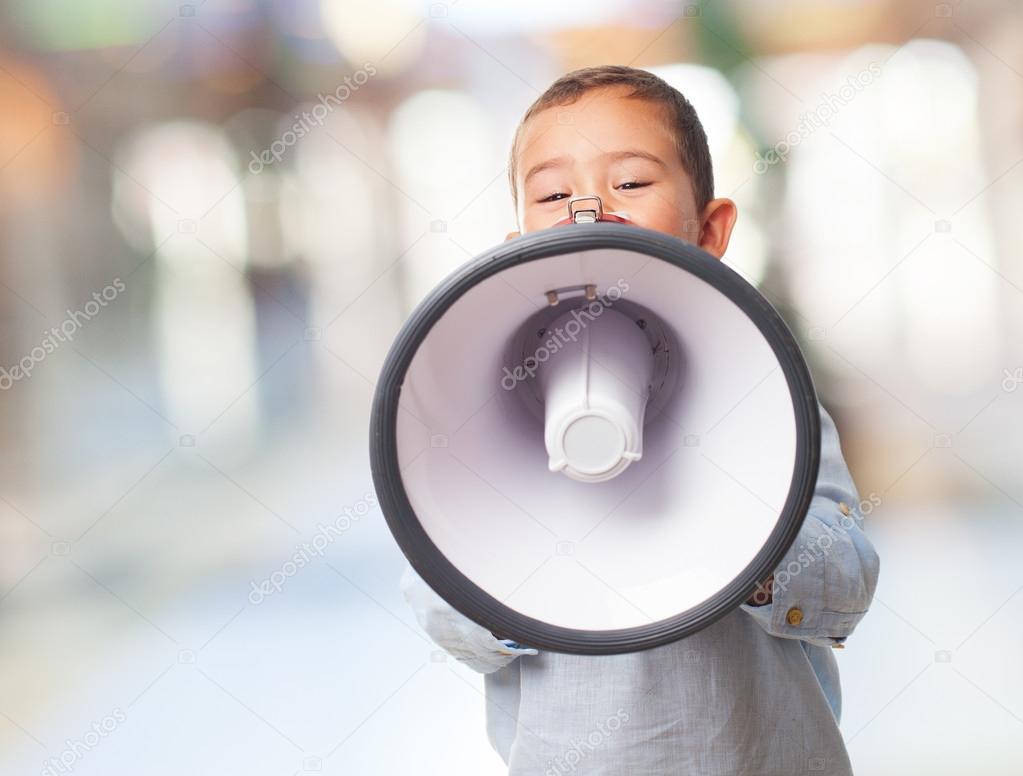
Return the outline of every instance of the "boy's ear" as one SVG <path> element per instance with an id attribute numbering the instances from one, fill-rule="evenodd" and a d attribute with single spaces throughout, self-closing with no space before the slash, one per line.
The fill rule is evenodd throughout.
<path id="1" fill-rule="evenodd" d="M 510 240 L 515 238 L 521 236 L 520 232 L 518 231 L 512 231 L 507 234 L 505 240 Z"/>
<path id="2" fill-rule="evenodd" d="M 720 260 L 727 249 L 732 231 L 737 219 L 737 207 L 732 200 L 724 198 L 710 200 L 704 209 L 701 220 L 702 225 L 697 245 Z"/>

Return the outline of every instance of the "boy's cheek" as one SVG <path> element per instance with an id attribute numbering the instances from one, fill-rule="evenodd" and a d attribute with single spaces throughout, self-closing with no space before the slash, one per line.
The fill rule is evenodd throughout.
<path id="1" fill-rule="evenodd" d="M 522 220 L 522 233 L 529 233 L 550 227 L 565 216 L 567 212 L 558 211 L 557 213 L 545 213 L 527 212 Z M 519 235 L 519 231 L 511 234 Z"/>
<path id="2" fill-rule="evenodd" d="M 664 233 L 677 238 L 691 242 L 696 242 L 699 231 L 698 226 L 695 221 L 685 219 L 677 214 L 667 213 L 650 214 L 634 213 L 632 220 L 634 224 L 645 228 Z"/>

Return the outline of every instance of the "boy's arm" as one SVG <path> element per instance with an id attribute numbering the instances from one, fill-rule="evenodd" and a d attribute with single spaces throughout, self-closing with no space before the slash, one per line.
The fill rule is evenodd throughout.
<path id="1" fill-rule="evenodd" d="M 819 405 L 821 422 L 821 452 L 818 479 L 806 519 L 795 541 L 774 572 L 771 603 L 759 606 L 746 602 L 741 606 L 769 633 L 778 637 L 798 639 L 822 646 L 837 646 L 843 643 L 869 608 L 876 587 L 879 569 L 878 555 L 863 531 L 863 518 L 859 511 L 859 496 L 843 457 L 835 424 L 824 408 Z"/>
<path id="2" fill-rule="evenodd" d="M 463 615 L 441 598 L 415 571 L 407 564 L 400 583 L 403 595 L 413 610 L 420 625 L 435 643 L 461 662 L 480 673 L 490 673 L 504 667 L 523 654 L 536 655 L 536 649 L 510 647 L 484 628 Z"/>

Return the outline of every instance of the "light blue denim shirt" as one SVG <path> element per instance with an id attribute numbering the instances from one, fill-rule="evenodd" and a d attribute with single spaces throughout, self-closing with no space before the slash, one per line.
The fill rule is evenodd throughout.
<path id="1" fill-rule="evenodd" d="M 833 420 L 821 406 L 821 462 L 814 495 L 800 534 L 776 570 L 773 601 L 763 607 L 745 604 L 698 633 L 659 648 L 621 655 L 583 656 L 514 648 L 444 603 L 408 566 L 401 586 L 423 628 L 438 645 L 485 676 L 487 730 L 490 741 L 508 765 L 510 776 L 560 776 L 571 773 L 629 776 L 684 774 L 688 776 L 791 776 L 804 773 L 833 775 L 852 774 L 840 731 L 841 693 L 836 662 L 831 648 L 842 645 L 869 608 L 876 586 L 880 560 L 864 532 L 859 497 L 847 468 Z"/>

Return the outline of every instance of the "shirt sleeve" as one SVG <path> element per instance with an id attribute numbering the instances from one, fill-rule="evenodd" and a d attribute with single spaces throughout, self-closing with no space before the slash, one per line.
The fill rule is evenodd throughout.
<path id="1" fill-rule="evenodd" d="M 745 603 L 741 605 L 767 632 L 777 637 L 797 639 L 821 646 L 841 646 L 867 611 L 875 592 L 879 570 L 879 557 L 863 530 L 863 516 L 857 491 L 844 460 L 835 424 L 825 409 L 820 405 L 821 449 L 818 479 L 806 518 L 796 539 L 774 572 L 772 603 L 760 606 Z"/>
<path id="2" fill-rule="evenodd" d="M 477 672 L 486 674 L 496 671 L 523 655 L 537 655 L 537 650 L 516 645 L 512 642 L 499 640 L 488 630 L 463 615 L 440 597 L 407 563 L 400 584 L 403 595 L 413 610 L 420 625 L 434 642 L 448 653 Z"/>

